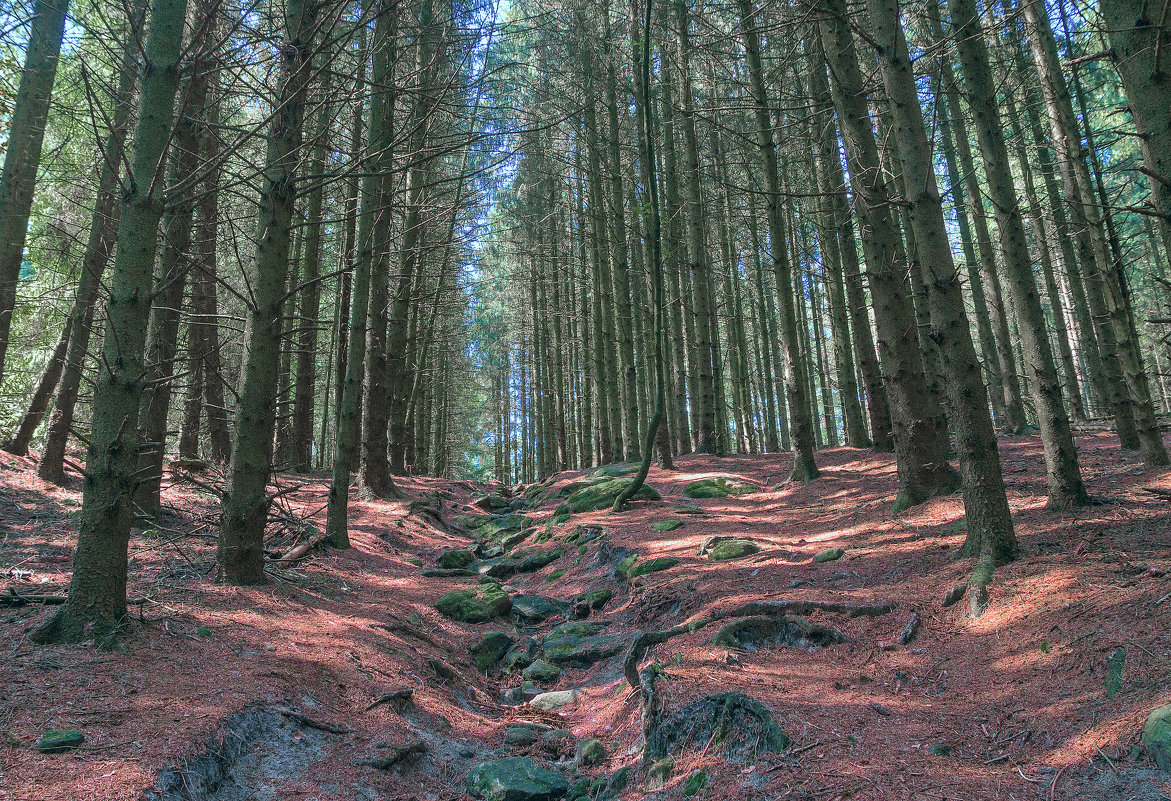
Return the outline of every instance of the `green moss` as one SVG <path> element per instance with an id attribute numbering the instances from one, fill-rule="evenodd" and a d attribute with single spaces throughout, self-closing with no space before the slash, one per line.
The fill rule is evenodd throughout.
<path id="1" fill-rule="evenodd" d="M 475 561 L 476 557 L 470 550 L 452 549 L 442 552 L 437 561 L 438 566 L 445 569 L 459 569 L 466 568 Z"/>
<path id="2" fill-rule="evenodd" d="M 677 565 L 680 560 L 674 557 L 660 557 L 631 565 L 624 575 L 629 579 L 644 575 L 669 569 Z"/>
<path id="3" fill-rule="evenodd" d="M 574 490 L 568 497 L 568 504 L 572 512 L 577 513 L 607 509 L 612 506 L 616 498 L 628 488 L 632 479 L 620 478 L 611 478 Z M 645 482 L 639 489 L 633 498 L 643 500 L 658 500 L 662 496 Z"/>
<path id="4" fill-rule="evenodd" d="M 615 568 L 617 573 L 621 576 L 628 577 L 630 571 L 639 558 L 638 553 L 629 556 L 620 561 Z"/>
<path id="5" fill-rule="evenodd" d="M 682 527 L 686 524 L 682 521 L 675 518 L 653 522 L 650 527 L 653 531 L 660 532 L 670 532 Z"/>
<path id="6" fill-rule="evenodd" d="M 755 486 L 736 478 L 728 476 L 715 476 L 691 482 L 684 489 L 684 496 L 690 498 L 720 498 L 750 494 L 759 491 Z"/>
<path id="7" fill-rule="evenodd" d="M 707 553 L 707 558 L 712 561 L 724 561 L 739 558 L 759 552 L 760 548 L 753 541 L 742 539 L 733 539 L 719 542 Z"/>
<path id="8" fill-rule="evenodd" d="M 696 771 L 685 781 L 682 788 L 684 796 L 690 798 L 695 796 L 707 786 L 709 782 L 709 776 L 706 772 L 700 771 Z"/>
<path id="9" fill-rule="evenodd" d="M 568 569 L 562 568 L 552 571 L 546 578 L 546 582 L 551 583 L 563 577 L 566 573 Z"/>
<path id="10" fill-rule="evenodd" d="M 475 588 L 456 590 L 447 593 L 436 603 L 435 608 L 446 617 L 462 622 L 475 623 L 485 622 L 494 618 L 507 615 L 511 609 L 511 601 L 507 592 L 497 584 L 487 583 Z"/>
<path id="11" fill-rule="evenodd" d="M 581 593 L 573 599 L 574 605 L 584 605 L 593 610 L 598 610 L 604 607 L 610 600 L 613 594 L 611 590 L 607 589 L 598 589 Z"/>
<path id="12" fill-rule="evenodd" d="M 828 548 L 817 553 L 813 558 L 814 563 L 823 563 L 838 560 L 844 556 L 844 549 L 840 548 Z"/>
<path id="13" fill-rule="evenodd" d="M 47 754 L 64 752 L 77 749 L 84 741 L 84 735 L 78 729 L 52 729 L 45 732 L 38 741 L 38 751 Z"/>

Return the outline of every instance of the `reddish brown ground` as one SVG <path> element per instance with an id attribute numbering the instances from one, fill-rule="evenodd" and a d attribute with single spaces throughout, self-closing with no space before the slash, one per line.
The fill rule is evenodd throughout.
<path id="1" fill-rule="evenodd" d="M 699 766 L 716 776 L 707 798 L 914 799 L 1171 798 L 1171 778 L 1132 753 L 1146 713 L 1171 699 L 1171 501 L 1147 489 L 1171 490 L 1171 473 L 1147 470 L 1104 435 L 1081 439 L 1083 474 L 1103 505 L 1068 513 L 1046 512 L 1037 440 L 1005 439 L 1001 451 L 1023 557 L 996 574 L 989 614 L 970 621 L 966 602 L 944 610 L 939 599 L 971 572 L 971 561 L 952 558 L 963 537 L 960 498 L 939 499 L 894 518 L 888 512 L 894 487 L 892 459 L 844 448 L 819 453 L 825 476 L 810 485 L 772 489 L 787 473 L 788 457 L 681 458 L 678 472 L 651 471 L 650 481 L 665 501 L 639 504 L 624 514 L 577 515 L 561 532 L 588 520 L 609 526 L 611 541 L 647 556 L 678 556 L 683 564 L 620 588 L 604 615 L 617 631 L 669 627 L 700 611 L 760 598 L 895 602 L 896 612 L 878 619 L 813 616 L 849 634 L 851 643 L 813 652 L 784 648 L 734 656 L 709 644 L 714 628 L 672 640 L 655 653 L 671 677 L 659 684 L 671 706 L 701 694 L 735 688 L 762 700 L 794 740 L 793 752 L 732 766 L 713 754 L 692 754 L 678 765 L 664 798 L 681 798 L 681 781 Z M 362 787 L 386 798 L 462 798 L 464 776 L 430 760 L 424 769 L 384 772 L 352 763 L 409 737 L 402 719 L 386 705 L 365 713 L 369 701 L 393 686 L 411 686 L 426 718 L 451 722 L 450 736 L 499 746 L 506 721 L 555 720 L 579 737 L 601 737 L 611 757 L 597 772 L 637 763 L 641 734 L 637 702 L 621 678 L 620 656 L 587 670 L 568 670 L 556 687 L 585 687 L 588 700 L 558 715 L 501 705 L 499 691 L 510 680 L 476 674 L 465 646 L 494 624 L 471 626 L 449 622 L 431 607 L 443 592 L 467 582 L 420 578 L 414 558 L 430 565 L 441 549 L 468 542 L 428 527 L 402 503 L 354 503 L 350 551 L 320 553 L 263 587 L 237 590 L 213 582 L 215 505 L 209 493 L 176 483 L 166 491 L 175 527 L 132 539 L 130 596 L 144 598 L 122 650 L 32 646 L 26 635 L 49 612 L 34 606 L 0 611 L 0 799 L 137 799 L 161 768 L 197 752 L 223 719 L 257 699 L 282 703 L 353 733 L 333 737 L 328 760 L 275 787 L 276 798 L 351 799 Z M 4 455 L 0 467 L 0 570 L 23 593 L 65 590 L 81 493 L 40 483 L 27 460 Z M 687 481 L 713 473 L 738 475 L 769 490 L 743 498 L 698 502 L 713 516 L 661 535 L 648 524 L 667 517 Z M 509 585 L 563 598 L 603 583 L 606 570 L 569 547 L 560 562 Z M 715 564 L 695 555 L 704 538 L 715 533 L 751 536 L 764 550 L 746 560 Z M 45 729 L 83 729 L 87 745 L 68 755 L 39 755 L 34 742 Z M 323 481 L 313 478 L 283 497 L 291 511 L 313 512 L 323 503 Z M 1103 692 L 1105 661 L 1117 646 L 1127 649 L 1123 689 L 1112 701 Z M 469 484 L 421 479 L 404 484 L 413 497 L 442 488 L 465 502 L 481 489 Z M 917 609 L 923 628 L 911 646 L 884 650 Z M 812 565 L 810 556 L 829 545 L 847 548 L 842 561 Z M 434 656 L 459 670 L 459 679 L 443 681 L 425 662 Z M 645 797 L 640 777 L 621 797 Z M 558 582 L 545 580 L 558 567 L 569 570 Z M 533 514 L 546 518 L 556 500 Z"/>

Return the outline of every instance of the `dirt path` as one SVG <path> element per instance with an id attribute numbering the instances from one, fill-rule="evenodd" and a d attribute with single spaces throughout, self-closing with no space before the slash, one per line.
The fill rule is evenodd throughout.
<path id="1" fill-rule="evenodd" d="M 416 798 L 432 800 L 463 797 L 469 772 L 485 761 L 516 756 L 559 767 L 569 788 L 593 781 L 593 796 L 682 798 L 707 774 L 706 798 L 1164 798 L 1169 782 L 1133 751 L 1145 713 L 1171 699 L 1170 567 L 1171 502 L 1149 490 L 1171 491 L 1167 473 L 1148 471 L 1100 437 L 1080 440 L 1090 490 L 1111 503 L 1063 516 L 1045 512 L 1037 441 L 1023 438 L 1003 442 L 1004 463 L 1024 557 L 996 576 L 989 613 L 970 621 L 964 602 L 944 609 L 940 601 L 972 568 L 952 555 L 964 536 L 959 498 L 939 499 L 892 519 L 893 461 L 846 448 L 819 453 L 826 476 L 806 487 L 780 487 L 788 457 L 683 459 L 677 472 L 649 477 L 662 500 L 640 502 L 624 513 L 581 512 L 552 527 L 563 487 L 584 474 L 561 475 L 524 514 L 533 530 L 500 561 L 469 528 L 484 487 L 425 478 L 406 482 L 413 503 L 354 502 L 351 552 L 317 552 L 261 589 L 226 588 L 212 583 L 214 500 L 190 485 L 167 489 L 175 521 L 132 541 L 132 595 L 145 597 L 123 651 L 31 647 L 24 637 L 44 612 L 38 605 L 3 609 L 0 685 L 10 701 L 0 713 L 0 799 L 137 799 L 150 786 L 156 798 Z M 668 629 L 702 614 L 776 599 L 895 606 L 877 618 L 810 610 L 804 622 L 840 633 L 845 641 L 825 646 L 814 629 L 766 631 L 770 643 L 713 642 L 724 621 L 671 639 L 651 652 L 663 670 L 655 685 L 660 735 L 680 738 L 672 765 L 646 774 L 642 697 L 625 682 L 622 655 L 638 634 Z M 26 461 L 4 455 L 0 471 L 0 520 L 7 582 L 24 592 L 64 590 L 80 493 L 41 484 Z M 685 723 L 711 712 L 697 700 L 734 690 L 759 701 L 790 742 L 773 754 L 741 708 L 736 727 L 752 736 L 697 742 Z M 486 588 L 481 573 L 495 573 L 513 608 L 480 623 L 454 621 L 435 607 L 449 591 Z M 716 474 L 745 482 L 752 494 L 685 500 L 686 485 Z M 35 740 L 48 728 L 78 728 L 87 738 L 80 751 L 38 755 Z M 323 502 L 324 482 L 310 477 L 285 495 L 290 513 L 313 515 Z M 507 635 L 509 655 L 481 671 L 469 649 L 492 631 Z M 752 542 L 752 551 L 721 562 L 699 553 L 712 536 Z M 443 552 L 474 549 L 473 576 L 433 574 Z M 584 616 L 578 596 L 603 589 L 612 594 L 575 629 L 549 633 Z M 1125 654 L 1121 689 L 1110 699 L 1105 690 L 1106 664 L 1121 649 Z M 568 704 L 547 710 L 530 702 L 536 692 L 577 691 Z M 526 658 L 548 663 L 527 688 L 516 670 Z M 914 613 L 922 622 L 909 645 L 894 643 Z M 526 570 L 557 549 L 559 556 L 528 572 L 504 576 L 530 557 Z M 841 558 L 817 563 L 817 553 L 842 548 Z M 629 578 L 650 563 L 664 569 Z M 602 750 L 579 753 L 594 738 Z M 273 546 L 289 547 L 292 530 Z"/>

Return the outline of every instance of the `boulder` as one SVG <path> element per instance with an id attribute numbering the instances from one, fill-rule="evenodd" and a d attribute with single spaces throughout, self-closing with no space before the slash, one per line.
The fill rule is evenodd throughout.
<path id="1" fill-rule="evenodd" d="M 513 638 L 503 632 L 495 631 L 487 634 L 475 643 L 469 649 L 473 657 L 474 662 L 480 671 L 487 671 L 503 658 L 513 644 Z"/>
<path id="2" fill-rule="evenodd" d="M 598 589 L 581 593 L 573 599 L 573 613 L 575 618 L 584 618 L 589 616 L 590 612 L 602 609 L 612 599 L 613 593 L 610 589 Z"/>
<path id="3" fill-rule="evenodd" d="M 506 578 L 519 573 L 533 572 L 541 569 L 560 558 L 563 552 L 559 547 L 547 550 L 539 551 L 528 550 L 508 556 L 500 556 L 474 563 L 471 568 L 479 574 L 499 578 Z"/>
<path id="4" fill-rule="evenodd" d="M 568 495 L 567 501 L 571 511 L 577 513 L 607 509 L 612 506 L 616 498 L 628 488 L 632 479 L 620 478 L 611 478 L 576 489 Z M 662 496 L 645 482 L 635 494 L 634 498 L 640 500 L 658 500 Z"/>
<path id="5" fill-rule="evenodd" d="M 810 623 L 799 616 L 761 617 L 742 618 L 726 625 L 718 632 L 712 641 L 715 645 L 738 650 L 753 650 L 773 646 L 786 646 L 804 648 L 825 647 L 844 642 L 846 637 L 832 628 Z"/>
<path id="6" fill-rule="evenodd" d="M 674 557 L 659 557 L 640 562 L 637 555 L 632 555 L 618 564 L 616 569 L 619 575 L 629 580 L 639 576 L 668 569 L 678 564 L 680 560 Z"/>
<path id="7" fill-rule="evenodd" d="M 592 475 L 604 477 L 619 477 L 633 474 L 638 472 L 641 464 L 635 463 L 615 463 L 602 466 L 594 470 Z"/>
<path id="8" fill-rule="evenodd" d="M 740 558 L 760 552 L 760 547 L 750 540 L 745 539 L 731 538 L 717 543 L 707 551 L 707 558 L 712 561 L 722 561 Z"/>
<path id="9" fill-rule="evenodd" d="M 525 668 L 522 672 L 523 678 L 536 682 L 547 683 L 555 681 L 560 677 L 562 670 L 559 666 L 552 664 L 541 659 L 538 659 Z"/>
<path id="10" fill-rule="evenodd" d="M 531 698 L 528 704 L 544 711 L 554 711 L 574 703 L 581 694 L 580 690 L 576 689 L 563 690 L 541 693 Z"/>
<path id="11" fill-rule="evenodd" d="M 558 615 L 567 616 L 572 607 L 570 603 L 540 595 L 519 594 L 512 596 L 512 613 L 520 622 L 539 623 Z"/>
<path id="12" fill-rule="evenodd" d="M 580 637 L 594 635 L 604 631 L 607 624 L 603 622 L 593 621 L 570 621 L 556 626 L 544 636 L 543 641 L 548 642 L 568 637 Z"/>
<path id="13" fill-rule="evenodd" d="M 501 538 L 500 543 L 503 549 L 507 550 L 522 542 L 532 535 L 535 529 L 530 527 L 517 531 L 510 532 L 506 534 Z"/>
<path id="14" fill-rule="evenodd" d="M 472 505 L 486 512 L 494 513 L 498 512 L 511 510 L 512 506 L 510 500 L 497 495 L 485 495 L 472 502 Z"/>
<path id="15" fill-rule="evenodd" d="M 606 757 L 606 751 L 600 740 L 595 738 L 586 740 L 579 744 L 576 750 L 575 758 L 579 765 L 590 766 L 601 763 Z"/>
<path id="16" fill-rule="evenodd" d="M 537 650 L 537 642 L 533 637 L 528 637 L 515 643 L 509 651 L 504 655 L 501 665 L 504 670 L 513 671 L 522 669 L 528 666 L 533 660 Z"/>
<path id="17" fill-rule="evenodd" d="M 473 623 L 485 622 L 508 614 L 511 609 L 511 601 L 507 592 L 497 584 L 488 583 L 474 588 L 455 590 L 446 594 L 436 603 L 435 608 L 446 617 L 460 622 Z"/>
<path id="18" fill-rule="evenodd" d="M 542 656 L 546 661 L 587 666 L 620 653 L 625 647 L 625 641 L 617 634 L 600 634 L 589 636 L 571 636 L 545 642 L 542 651 Z"/>
<path id="19" fill-rule="evenodd" d="M 1154 760 L 1160 769 L 1171 773 L 1171 703 L 1151 711 L 1144 725 L 1141 740 L 1143 746 Z"/>
<path id="20" fill-rule="evenodd" d="M 529 757 L 508 757 L 479 763 L 469 774 L 467 780 L 467 790 L 470 795 L 488 801 L 553 801 L 565 796 L 569 788 L 567 780 L 558 773 L 539 764 Z"/>
<path id="21" fill-rule="evenodd" d="M 536 743 L 538 738 L 538 728 L 530 724 L 514 724 L 507 727 L 504 739 L 504 743 L 508 745 L 519 746 L 528 746 Z"/>
<path id="22" fill-rule="evenodd" d="M 684 496 L 690 498 L 721 498 L 744 495 L 757 492 L 758 488 L 742 480 L 729 476 L 715 476 L 690 482 L 684 489 Z"/>
<path id="23" fill-rule="evenodd" d="M 442 552 L 437 560 L 438 567 L 446 569 L 462 569 L 467 567 L 477 560 L 475 554 L 468 550 L 458 549 L 450 549 Z"/>
<path id="24" fill-rule="evenodd" d="M 828 548 L 817 553 L 813 558 L 813 563 L 823 563 L 838 560 L 844 556 L 844 549 L 840 548 Z"/>
<path id="25" fill-rule="evenodd" d="M 475 577 L 477 574 L 470 570 L 460 568 L 456 569 L 434 568 L 424 568 L 421 572 L 421 577 L 432 578 L 460 578 Z"/>

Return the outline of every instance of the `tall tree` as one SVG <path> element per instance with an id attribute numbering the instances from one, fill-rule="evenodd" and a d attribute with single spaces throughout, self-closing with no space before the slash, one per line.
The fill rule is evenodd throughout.
<path id="1" fill-rule="evenodd" d="M 29 220 L 51 97 L 63 38 L 69 0 L 37 0 L 33 9 L 29 38 L 25 48 L 25 58 L 12 114 L 3 168 L 0 178 L 0 380 L 3 376 Z"/>
<path id="2" fill-rule="evenodd" d="M 1062 393 L 1029 256 L 1019 204 L 1013 180 L 983 31 L 972 0 L 949 0 L 954 39 L 964 76 L 963 90 L 971 109 L 988 182 L 988 188 L 997 219 L 1000 248 L 1012 296 L 1028 371 L 1028 383 L 1035 405 L 1042 437 L 1048 484 L 1050 507 L 1057 508 L 1083 505 L 1089 502 L 1081 476 L 1068 416 L 1062 402 Z"/>
<path id="3" fill-rule="evenodd" d="M 167 145 L 171 137 L 187 0 L 152 0 L 149 33 L 143 55 L 138 112 L 131 152 L 129 182 L 124 191 L 109 295 L 103 352 L 94 400 L 81 513 L 78 520 L 78 542 L 67 599 L 55 615 L 31 635 L 36 642 L 95 640 L 104 641 L 116 636 L 126 616 L 126 596 L 128 545 L 133 516 L 132 499 L 136 484 L 138 451 L 137 416 L 145 372 L 143 360 L 161 208 L 159 200 Z"/>
<path id="4" fill-rule="evenodd" d="M 282 33 L 279 87 L 275 97 L 267 145 L 255 237 L 256 247 L 251 277 L 252 296 L 248 299 L 239 395 L 235 418 L 231 458 L 221 508 L 217 561 L 226 581 L 240 586 L 265 582 L 263 540 L 271 498 L 267 489 L 271 473 L 283 309 L 285 299 L 305 105 L 321 3 L 317 0 L 287 0 L 280 28 Z"/>

